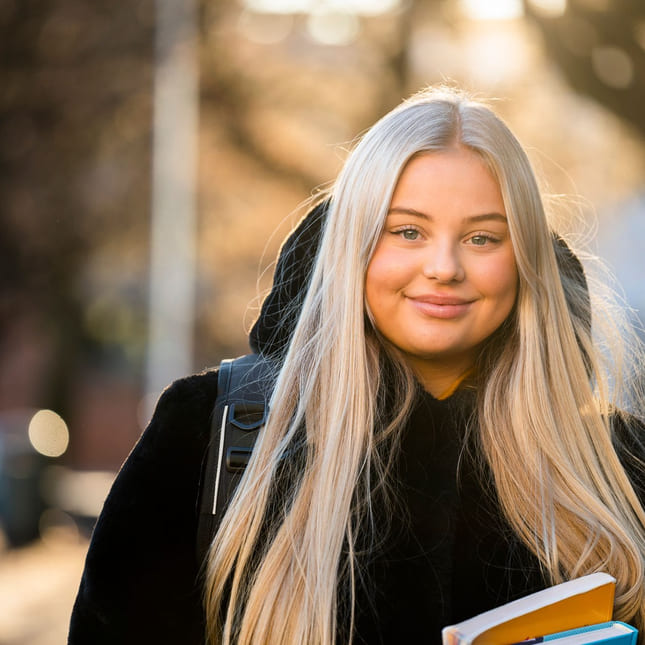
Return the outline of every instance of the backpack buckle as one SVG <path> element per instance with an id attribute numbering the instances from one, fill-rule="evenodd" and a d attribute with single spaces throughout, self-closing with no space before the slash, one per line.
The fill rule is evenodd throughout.
<path id="1" fill-rule="evenodd" d="M 230 404 L 228 416 L 228 422 L 240 430 L 249 431 L 256 430 L 265 424 L 266 418 L 266 412 L 265 405 L 260 403 L 239 402 Z"/>

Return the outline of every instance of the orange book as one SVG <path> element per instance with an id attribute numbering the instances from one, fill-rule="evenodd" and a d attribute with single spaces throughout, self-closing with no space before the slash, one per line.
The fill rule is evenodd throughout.
<path id="1" fill-rule="evenodd" d="M 511 602 L 452 626 L 446 627 L 442 630 L 443 645 L 507 645 L 555 633 L 610 621 L 612 617 L 615 588 L 615 579 L 607 573 L 595 573 L 560 584 L 551 587 Z"/>

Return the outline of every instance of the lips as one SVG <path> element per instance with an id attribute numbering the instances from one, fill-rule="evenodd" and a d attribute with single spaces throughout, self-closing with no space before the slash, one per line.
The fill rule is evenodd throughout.
<path id="1" fill-rule="evenodd" d="M 464 315 L 469 311 L 475 301 L 452 296 L 429 294 L 427 295 L 411 296 L 407 296 L 408 300 L 419 312 L 428 317 L 444 319 L 451 319 L 460 317 Z"/>

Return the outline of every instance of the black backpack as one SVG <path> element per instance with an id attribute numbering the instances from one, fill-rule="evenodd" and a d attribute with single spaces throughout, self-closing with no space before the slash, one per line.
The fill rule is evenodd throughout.
<path id="1" fill-rule="evenodd" d="M 247 465 L 260 429 L 264 425 L 273 382 L 274 368 L 268 360 L 256 354 L 250 354 L 234 359 L 223 360 L 219 367 L 217 396 L 212 416 L 209 442 L 205 466 L 200 487 L 198 524 L 196 544 L 198 563 L 204 562 L 209 548 L 223 515 Z"/>

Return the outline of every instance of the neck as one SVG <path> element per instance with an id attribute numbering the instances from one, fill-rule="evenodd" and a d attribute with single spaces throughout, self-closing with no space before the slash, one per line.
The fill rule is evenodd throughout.
<path id="1" fill-rule="evenodd" d="M 470 372 L 473 367 L 472 357 L 470 357 L 440 362 L 412 357 L 408 357 L 408 363 L 419 380 L 424 389 L 438 399 L 444 398 L 450 395 L 455 385 Z"/>

